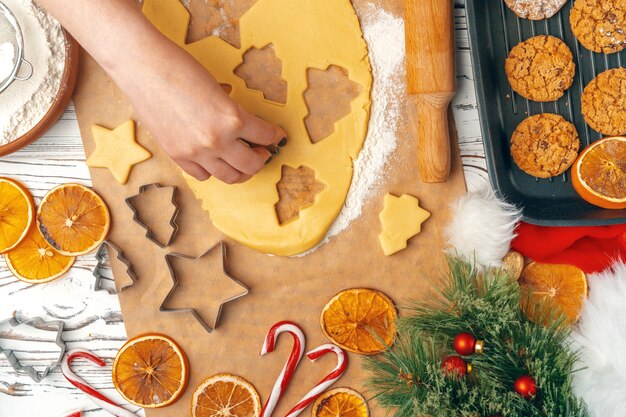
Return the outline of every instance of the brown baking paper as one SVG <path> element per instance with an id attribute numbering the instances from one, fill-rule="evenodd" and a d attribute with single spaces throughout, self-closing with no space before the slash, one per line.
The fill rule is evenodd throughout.
<path id="1" fill-rule="evenodd" d="M 360 217 L 345 231 L 306 256 L 289 258 L 273 257 L 256 252 L 226 239 L 228 251 L 227 270 L 252 289 L 249 295 L 225 305 L 219 327 L 210 335 L 187 313 L 160 313 L 159 306 L 173 285 L 165 260 L 166 253 L 175 252 L 197 257 L 224 238 L 211 224 L 208 216 L 187 186 L 176 166 L 168 159 L 138 121 L 137 140 L 154 154 L 153 158 L 134 167 L 127 185 L 119 185 L 107 169 L 91 169 L 94 187 L 106 201 L 113 215 L 110 239 L 119 245 L 132 263 L 139 282 L 119 296 L 128 338 L 147 332 L 159 332 L 173 337 L 182 347 L 189 358 L 191 374 L 186 392 L 180 400 L 170 407 L 145 412 L 148 417 L 190 415 L 191 395 L 202 380 L 216 373 L 231 373 L 244 377 L 256 386 L 264 402 L 292 347 L 291 337 L 284 336 L 279 339 L 276 351 L 262 358 L 259 354 L 267 330 L 277 321 L 292 320 L 303 328 L 307 337 L 307 351 L 327 341 L 320 330 L 319 317 L 326 302 L 342 289 L 367 286 L 385 292 L 401 307 L 410 300 L 426 297 L 436 288 L 445 270 L 443 230 L 450 217 L 449 203 L 465 192 L 463 172 L 454 134 L 452 173 L 446 184 L 424 184 L 418 179 L 416 125 L 413 102 L 407 98 L 403 101 L 404 113 L 396 152 L 390 157 L 385 178 L 366 204 Z M 138 120 L 128 100 L 90 56 L 83 52 L 80 77 L 74 100 L 87 156 L 94 150 L 91 124 L 113 128 L 130 118 Z M 140 186 L 154 182 L 178 187 L 178 234 L 171 247 L 162 249 L 148 240 L 143 229 L 132 220 L 133 214 L 124 199 L 137 193 Z M 407 250 L 390 257 L 383 256 L 377 237 L 381 230 L 378 218 L 386 192 L 415 195 L 432 216 L 423 226 L 421 234 L 410 240 Z M 220 254 L 213 252 L 214 265 L 203 274 L 192 271 L 198 267 L 189 262 L 177 262 L 175 269 L 179 272 L 180 288 L 168 301 L 168 307 L 195 307 L 208 322 L 215 319 L 217 304 L 241 290 L 235 283 L 215 282 L 215 274 L 221 274 Z M 304 357 L 274 415 L 283 415 L 335 366 L 335 358 L 329 354 L 314 364 Z M 213 10 L 202 1 L 191 2 L 193 19 L 190 38 L 201 37 L 212 30 Z M 365 373 L 360 356 L 349 354 L 350 368 L 336 386 L 349 386 L 371 397 L 364 388 Z M 401 15 L 402 2 L 398 0 L 376 1 L 354 0 L 358 14 L 370 3 L 376 3 L 396 15 Z M 226 12 L 234 19 L 240 16 L 253 0 L 227 2 Z M 168 207 L 169 201 L 146 207 L 143 216 L 155 215 Z M 384 416 L 384 411 L 370 404 L 373 417 Z M 226 35 L 236 38 L 236 28 Z"/>

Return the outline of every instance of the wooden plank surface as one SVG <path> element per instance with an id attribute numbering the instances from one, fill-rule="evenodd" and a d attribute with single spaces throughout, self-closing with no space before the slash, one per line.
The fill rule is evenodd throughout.
<path id="1" fill-rule="evenodd" d="M 95 263 L 92 255 L 79 261 L 67 278 L 40 287 L 28 286 L 14 279 L 0 262 L 0 317 L 8 316 L 16 310 L 27 315 L 39 315 L 62 318 L 67 321 L 68 330 L 65 335 L 70 347 L 85 347 L 104 357 L 110 365 L 116 350 L 126 337 L 117 299 L 104 293 L 93 293 L 91 271 Z M 8 175 L 23 180 L 33 191 L 36 197 L 40 197 L 52 186 L 62 182 L 75 181 L 90 184 L 88 172 L 84 164 L 84 155 L 73 110 L 71 106 L 60 122 L 41 140 L 16 154 L 0 159 L 0 175 Z M 87 416 L 107 416 L 104 412 L 98 410 L 81 394 L 66 383 L 58 371 L 53 372 L 42 384 L 35 384 L 27 378 L 13 373 L 5 359 L 0 356 L 0 416 L 13 416 L 17 417 L 39 415 L 54 416 L 81 405 L 90 411 Z M 453 103 L 468 188 L 472 190 L 485 182 L 485 165 L 476 110 L 465 23 L 465 16 L 462 2 L 456 2 L 456 25 L 459 93 Z M 110 382 L 110 368 L 97 369 L 87 366 L 79 366 L 76 371 L 109 395 L 116 397 Z M 43 347 L 31 342 L 21 347 L 21 355 L 37 364 L 53 357 L 54 353 L 49 345 Z"/>

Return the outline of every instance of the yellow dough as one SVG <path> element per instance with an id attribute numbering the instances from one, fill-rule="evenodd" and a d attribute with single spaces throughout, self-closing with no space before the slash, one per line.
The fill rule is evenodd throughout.
<path id="1" fill-rule="evenodd" d="M 351 184 L 354 160 L 362 148 L 367 132 L 369 118 L 372 77 L 366 46 L 356 14 L 350 0 L 259 0 L 240 20 L 241 50 L 213 36 L 188 45 L 185 40 L 190 16 L 179 0 L 144 0 L 143 12 L 160 31 L 194 55 L 220 82 L 232 86 L 231 96 L 246 110 L 283 127 L 288 133 L 289 143 L 264 170 L 246 183 L 238 185 L 226 185 L 213 179 L 201 183 L 186 175 L 186 180 L 209 214 L 214 225 L 227 236 L 247 246 L 266 253 L 288 256 L 304 252 L 319 243 L 341 210 Z M 351 102 L 351 114 L 336 122 L 334 132 L 324 140 L 315 144 L 310 141 L 304 123 L 308 110 L 303 96 L 307 86 L 306 68 L 327 69 L 331 64 L 347 69 L 349 79 L 361 86 L 361 93 Z M 248 89 L 243 80 L 234 75 L 234 71 L 243 61 L 242 55 L 251 47 L 261 48 L 273 43 L 275 54 L 282 62 L 282 75 L 289 85 L 286 104 L 278 104 L 264 99 L 262 92 Z M 314 204 L 302 210 L 297 218 L 282 225 L 278 221 L 275 206 L 279 199 L 276 184 L 280 181 L 282 165 L 294 167 L 305 166 L 314 170 L 316 180 L 326 186 L 316 197 Z"/>
<path id="2" fill-rule="evenodd" d="M 400 197 L 397 197 L 391 194 L 386 194 L 384 202 L 384 208 L 379 217 L 384 231 L 378 236 L 385 255 L 389 256 L 406 248 L 408 240 L 421 232 L 421 224 L 430 217 L 430 213 L 419 206 L 418 198 L 405 194 Z"/>
<path id="3" fill-rule="evenodd" d="M 112 130 L 96 125 L 91 126 L 96 148 L 87 159 L 86 163 L 89 167 L 100 168 L 108 168 L 116 180 L 121 184 L 126 184 L 133 166 L 148 159 L 152 156 L 150 152 L 137 143 L 135 137 L 135 125 L 132 119 Z"/>

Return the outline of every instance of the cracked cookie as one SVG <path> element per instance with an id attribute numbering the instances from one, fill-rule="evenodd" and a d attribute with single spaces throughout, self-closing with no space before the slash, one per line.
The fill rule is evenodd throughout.
<path id="1" fill-rule="evenodd" d="M 575 126 L 559 115 L 547 113 L 543 113 L 529 117 L 519 124 L 511 138 L 511 154 L 518 167 L 531 176 L 542 178 L 548 178 L 562 174 L 573 164 L 577 157 L 580 146 L 579 138 Z"/>
<path id="2" fill-rule="evenodd" d="M 626 69 L 622 68 L 618 68 L 608 70 L 600 74 L 586 86 L 582 95 L 582 113 L 588 125 L 595 130 L 606 135 L 614 136 L 626 134 Z"/>
<path id="3" fill-rule="evenodd" d="M 573 33 L 583 46 L 588 49 L 595 52 L 609 54 L 621 51 L 626 47 L 626 0 L 576 0 L 570 15 L 570 21 Z"/>
<path id="4" fill-rule="evenodd" d="M 532 20 L 540 20 L 549 18 L 555 15 L 563 6 L 568 0 L 505 0 L 506 5 L 519 17 Z"/>
<path id="5" fill-rule="evenodd" d="M 575 66 L 572 53 L 566 44 L 558 38 L 552 36 L 540 35 L 531 38 L 515 46 L 511 51 L 505 62 L 505 72 L 513 90 L 522 96 L 533 101 L 544 102 L 554 101 L 563 96 L 565 92 L 573 83 L 575 72 Z"/>

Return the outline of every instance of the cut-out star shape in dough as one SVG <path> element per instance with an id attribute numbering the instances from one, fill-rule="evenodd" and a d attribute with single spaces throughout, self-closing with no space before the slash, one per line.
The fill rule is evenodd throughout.
<path id="1" fill-rule="evenodd" d="M 162 303 L 159 310 L 163 312 L 178 312 L 190 313 L 206 331 L 210 332 L 218 326 L 224 305 L 247 295 L 249 288 L 226 270 L 226 246 L 222 241 L 197 258 L 178 254 L 166 254 L 166 259 L 173 281 L 173 286 Z"/>
<path id="2" fill-rule="evenodd" d="M 116 180 L 121 184 L 126 184 L 133 166 L 150 158 L 153 155 L 147 150 L 136 142 L 135 133 L 135 125 L 133 120 L 129 120 L 112 130 L 96 125 L 92 125 L 92 131 L 95 144 L 95 149 L 88 158 L 86 162 L 89 167 L 98 168 L 108 168 Z"/>
<path id="3" fill-rule="evenodd" d="M 405 194 L 400 197 L 397 197 L 391 194 L 386 194 L 384 202 L 384 208 L 379 217 L 384 231 L 378 236 L 385 255 L 389 256 L 406 248 L 408 240 L 421 232 L 421 224 L 430 217 L 430 213 L 420 207 L 418 199 L 412 196 Z"/>

